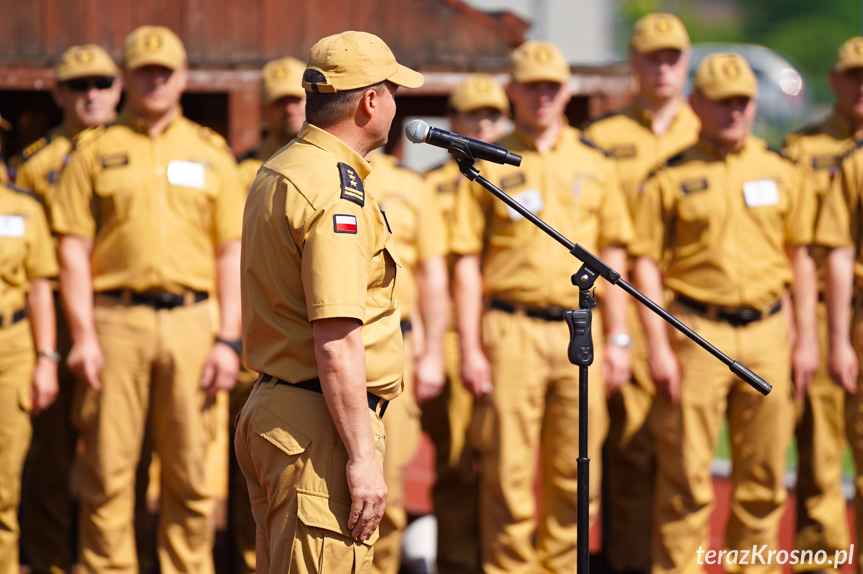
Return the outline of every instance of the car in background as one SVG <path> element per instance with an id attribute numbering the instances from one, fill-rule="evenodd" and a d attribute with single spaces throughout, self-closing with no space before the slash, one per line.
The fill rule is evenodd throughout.
<path id="1" fill-rule="evenodd" d="M 756 135 L 765 139 L 772 145 L 780 145 L 785 135 L 797 130 L 810 120 L 813 112 L 811 98 L 803 76 L 797 68 L 786 59 L 770 49 L 760 45 L 750 44 L 718 43 L 697 43 L 692 46 L 689 80 L 687 87 L 687 92 L 691 90 L 693 79 L 698 66 L 705 57 L 713 53 L 736 53 L 745 58 L 755 73 L 759 86 L 758 113 L 753 130 Z"/>

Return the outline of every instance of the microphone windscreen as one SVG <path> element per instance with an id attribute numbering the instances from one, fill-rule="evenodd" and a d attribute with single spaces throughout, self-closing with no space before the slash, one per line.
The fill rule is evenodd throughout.
<path id="1" fill-rule="evenodd" d="M 412 143 L 421 143 L 425 142 L 428 136 L 430 128 L 429 124 L 420 119 L 416 119 L 409 122 L 405 128 L 405 135 Z"/>

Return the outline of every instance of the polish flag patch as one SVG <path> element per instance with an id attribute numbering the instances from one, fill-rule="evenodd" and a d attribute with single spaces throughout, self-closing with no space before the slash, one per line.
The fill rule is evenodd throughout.
<path id="1" fill-rule="evenodd" d="M 357 220 L 355 216 L 351 215 L 336 214 L 334 217 L 334 231 L 337 233 L 342 233 L 357 234 Z"/>

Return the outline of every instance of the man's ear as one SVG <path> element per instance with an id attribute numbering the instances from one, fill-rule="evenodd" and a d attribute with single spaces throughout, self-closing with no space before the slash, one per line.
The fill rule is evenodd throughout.
<path id="1" fill-rule="evenodd" d="M 376 89 L 371 87 L 364 90 L 361 96 L 360 103 L 362 111 L 368 116 L 372 118 L 378 106 L 378 95 Z"/>

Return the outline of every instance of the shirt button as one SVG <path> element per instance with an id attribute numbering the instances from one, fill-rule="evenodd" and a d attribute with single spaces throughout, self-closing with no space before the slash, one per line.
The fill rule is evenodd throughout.
<path id="1" fill-rule="evenodd" d="M 164 172 L 164 168 L 162 166 L 158 166 L 155 170 L 156 175 L 161 176 L 162 176 Z"/>

